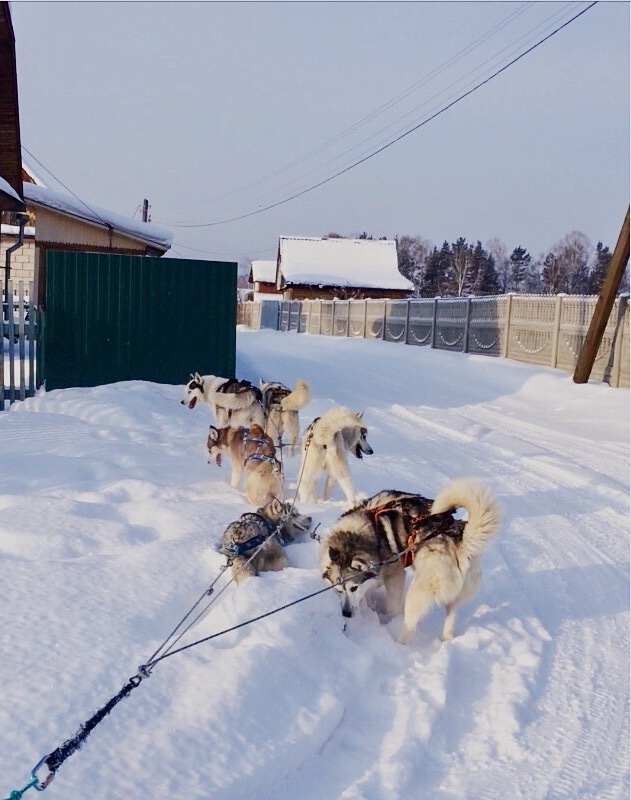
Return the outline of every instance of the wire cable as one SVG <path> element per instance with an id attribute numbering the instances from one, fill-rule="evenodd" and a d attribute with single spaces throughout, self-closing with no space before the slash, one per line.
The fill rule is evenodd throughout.
<path id="1" fill-rule="evenodd" d="M 575 15 L 487 77 L 428 117 L 371 152 L 331 175 L 302 190 L 296 192 L 285 198 L 249 212 L 223 219 L 210 222 L 200 223 L 170 224 L 176 228 L 207 228 L 242 220 L 262 213 L 290 202 L 315 190 L 327 184 L 378 155 L 426 125 L 490 82 L 551 38 L 595 6 L 599 0 L 595 1 Z"/>

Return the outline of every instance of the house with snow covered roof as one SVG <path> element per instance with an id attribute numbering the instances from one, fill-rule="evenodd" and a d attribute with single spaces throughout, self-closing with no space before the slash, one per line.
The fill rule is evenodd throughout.
<path id="1" fill-rule="evenodd" d="M 397 245 L 395 240 L 383 240 L 282 236 L 279 240 L 276 275 L 276 287 L 285 299 L 407 298 L 413 290 L 413 284 L 398 271 Z"/>
<path id="2" fill-rule="evenodd" d="M 22 163 L 23 197 L 29 221 L 23 229 L 21 246 L 11 254 L 11 277 L 15 285 L 21 280 L 27 285 L 34 280 L 37 302 L 42 305 L 45 293 L 45 280 L 44 269 L 46 252 L 52 250 L 86 251 L 145 256 L 162 256 L 169 250 L 173 238 L 170 232 L 156 225 L 136 220 L 82 201 L 69 194 L 63 194 L 49 189 L 30 167 Z M 15 213 L 3 212 L 0 230 L 0 257 L 4 260 L 4 253 L 18 241 L 19 229 Z"/>
<path id="3" fill-rule="evenodd" d="M 278 291 L 276 287 L 276 278 L 277 260 L 252 260 L 249 276 L 249 283 L 253 285 L 254 289 L 254 299 L 259 299 L 263 296 L 267 296 L 271 295 L 278 298 Z"/>

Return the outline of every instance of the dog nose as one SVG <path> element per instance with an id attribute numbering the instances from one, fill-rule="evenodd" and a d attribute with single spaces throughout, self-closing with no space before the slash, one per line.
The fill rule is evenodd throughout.
<path id="1" fill-rule="evenodd" d="M 351 618 L 353 614 L 353 609 L 349 599 L 345 597 L 342 602 L 342 613 L 345 618 Z"/>

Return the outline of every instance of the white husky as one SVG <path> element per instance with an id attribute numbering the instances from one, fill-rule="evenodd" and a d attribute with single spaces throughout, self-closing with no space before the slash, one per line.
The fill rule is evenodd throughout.
<path id="1" fill-rule="evenodd" d="M 367 429 L 362 420 L 362 412 L 355 413 L 344 407 L 335 407 L 313 421 L 307 430 L 302 444 L 302 461 L 299 476 L 298 493 L 302 503 L 315 503 L 317 498 L 317 483 L 321 477 L 325 476 L 323 499 L 329 499 L 335 481 L 339 484 L 349 504 L 355 503 L 355 494 L 347 457 L 349 451 L 360 460 L 364 454 L 371 455 L 373 451 L 367 440 Z"/>

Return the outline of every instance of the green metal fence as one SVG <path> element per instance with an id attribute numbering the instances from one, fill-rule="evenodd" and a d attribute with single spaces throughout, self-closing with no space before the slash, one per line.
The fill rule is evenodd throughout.
<path id="1" fill-rule="evenodd" d="M 50 251 L 46 259 L 46 298 L 41 369 L 47 390 L 77 386 L 92 386 L 126 380 L 144 380 L 170 384 L 186 383 L 192 371 L 229 377 L 235 373 L 236 345 L 237 264 L 233 263 L 90 253 Z"/>

